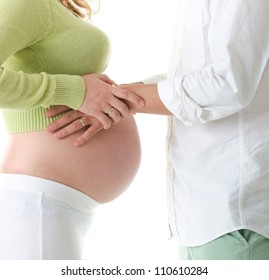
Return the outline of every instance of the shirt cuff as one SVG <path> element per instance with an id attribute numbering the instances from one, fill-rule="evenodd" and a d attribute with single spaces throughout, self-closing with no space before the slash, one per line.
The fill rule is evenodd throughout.
<path id="1" fill-rule="evenodd" d="M 195 101 L 188 97 L 188 96 L 181 85 L 182 81 L 182 77 L 178 77 L 170 80 L 165 80 L 158 82 L 157 87 L 160 99 L 169 111 L 187 127 L 191 126 L 196 123 L 204 123 L 201 117 L 203 110 Z"/>

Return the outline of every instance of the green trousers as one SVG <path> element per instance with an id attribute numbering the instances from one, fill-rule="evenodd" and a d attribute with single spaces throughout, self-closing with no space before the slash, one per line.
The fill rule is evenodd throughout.
<path id="1" fill-rule="evenodd" d="M 201 246 L 195 247 L 180 247 L 180 259 L 189 260 L 269 260 L 269 239 L 255 232 L 249 230 L 243 229 L 226 234 L 212 241 Z"/>

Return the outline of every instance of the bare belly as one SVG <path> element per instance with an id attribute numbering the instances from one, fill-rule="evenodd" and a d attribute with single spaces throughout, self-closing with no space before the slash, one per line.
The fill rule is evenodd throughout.
<path id="1" fill-rule="evenodd" d="M 76 148 L 72 146 L 72 141 L 82 133 L 81 131 L 61 140 L 57 140 L 53 135 L 43 131 L 14 134 L 9 136 L 9 142 L 2 166 L 0 171 L 3 173 L 13 173 L 30 175 L 56 181 L 65 184 L 81 191 L 102 203 L 110 201 L 120 195 L 131 183 L 138 169 L 141 155 L 139 138 L 136 125 L 132 116 L 109 129 L 101 131 L 82 147 Z"/>

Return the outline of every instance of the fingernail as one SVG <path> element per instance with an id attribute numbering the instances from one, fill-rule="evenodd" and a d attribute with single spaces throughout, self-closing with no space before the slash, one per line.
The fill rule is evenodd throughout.
<path id="1" fill-rule="evenodd" d="M 77 147 L 80 145 L 80 141 L 79 140 L 75 140 L 73 143 L 74 146 Z"/>
<path id="2" fill-rule="evenodd" d="M 142 106 L 145 106 L 146 104 L 144 100 L 142 100 L 138 103 Z"/>

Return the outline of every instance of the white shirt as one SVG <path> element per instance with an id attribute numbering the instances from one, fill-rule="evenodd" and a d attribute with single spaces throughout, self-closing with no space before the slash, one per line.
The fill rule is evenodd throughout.
<path id="1" fill-rule="evenodd" d="M 186 246 L 200 246 L 226 233 L 243 228 L 255 231 L 269 238 L 269 67 L 268 63 L 269 49 L 269 0 L 183 0 L 180 7 L 179 23 L 176 35 L 175 50 L 172 57 L 167 79 L 158 83 L 158 89 L 161 100 L 174 115 L 171 121 L 171 129 L 168 141 L 169 167 L 169 182 L 168 200 L 171 226 L 174 234 L 179 238 L 180 243 Z"/>

